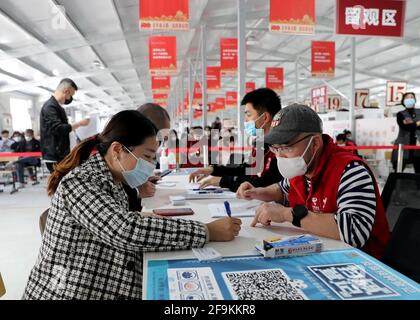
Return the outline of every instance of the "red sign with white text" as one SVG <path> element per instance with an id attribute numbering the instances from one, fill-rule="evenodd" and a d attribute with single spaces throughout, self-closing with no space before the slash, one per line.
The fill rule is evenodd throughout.
<path id="1" fill-rule="evenodd" d="M 400 37 L 404 36 L 405 11 L 406 5 L 406 0 L 337 0 L 336 9 L 336 34 L 375 36 Z"/>
<path id="2" fill-rule="evenodd" d="M 225 98 L 216 98 L 215 103 L 216 110 L 224 110 L 225 108 Z"/>
<path id="3" fill-rule="evenodd" d="M 330 78 L 334 77 L 335 71 L 335 42 L 331 41 L 312 41 L 312 77 L 319 78 Z"/>
<path id="4" fill-rule="evenodd" d="M 316 18 L 315 11 L 315 0 L 270 0 L 270 13 L 269 20 L 271 32 L 276 32 L 294 34 L 313 34 L 315 29 L 315 22 Z"/>
<path id="5" fill-rule="evenodd" d="M 195 82 L 194 86 L 193 97 L 193 106 L 198 106 L 202 101 L 202 93 L 201 84 L 199 82 Z"/>
<path id="6" fill-rule="evenodd" d="M 161 105 L 159 106 L 165 107 L 167 106 L 168 94 L 153 94 L 153 99 L 154 103 Z"/>
<path id="7" fill-rule="evenodd" d="M 139 0 L 140 17 L 139 21 L 140 29 L 145 30 L 189 30 L 189 0 Z"/>
<path id="8" fill-rule="evenodd" d="M 220 67 L 207 67 L 207 92 L 210 93 L 219 93 L 221 88 L 221 78 Z"/>
<path id="9" fill-rule="evenodd" d="M 176 73 L 177 67 L 176 44 L 176 36 L 149 36 L 149 67 L 151 75 L 172 75 Z"/>
<path id="10" fill-rule="evenodd" d="M 227 75 L 232 76 L 237 74 L 238 58 L 238 51 L 237 38 L 222 38 L 220 41 L 220 51 L 221 73 L 223 75 Z"/>
<path id="11" fill-rule="evenodd" d="M 325 112 L 328 104 L 327 86 L 321 86 L 323 87 L 313 88 L 311 92 L 312 104 L 312 108 L 317 112 Z"/>
<path id="12" fill-rule="evenodd" d="M 254 91 L 256 89 L 256 85 L 255 82 L 246 82 L 246 91 L 245 89 L 246 93 L 248 93 Z"/>
<path id="13" fill-rule="evenodd" d="M 284 86 L 284 68 L 271 67 L 270 68 L 266 68 L 266 87 L 271 89 L 275 91 L 275 92 L 279 94 L 283 92 Z"/>
<path id="14" fill-rule="evenodd" d="M 238 103 L 237 94 L 237 92 L 235 91 L 228 91 L 230 92 L 226 92 L 226 108 L 236 108 Z"/>
<path id="15" fill-rule="evenodd" d="M 151 78 L 152 92 L 155 93 L 168 93 L 170 90 L 170 77 L 168 76 L 152 76 Z"/>

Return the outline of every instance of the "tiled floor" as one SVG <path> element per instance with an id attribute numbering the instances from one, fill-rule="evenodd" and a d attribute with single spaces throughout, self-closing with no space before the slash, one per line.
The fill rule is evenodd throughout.
<path id="1" fill-rule="evenodd" d="M 2 299 L 20 299 L 24 290 L 29 273 L 35 262 L 41 242 L 41 237 L 39 227 L 39 217 L 43 210 L 47 209 L 50 201 L 47 195 L 44 182 L 36 186 L 29 186 L 12 195 L 9 194 L 7 188 L 4 193 L 0 193 L 0 271 L 6 287 L 7 293 Z"/>

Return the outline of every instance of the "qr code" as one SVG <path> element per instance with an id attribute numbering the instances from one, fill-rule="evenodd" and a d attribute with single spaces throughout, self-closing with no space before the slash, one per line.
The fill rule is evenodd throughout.
<path id="1" fill-rule="evenodd" d="M 234 300 L 303 300 L 307 299 L 303 292 L 299 288 L 281 269 L 269 269 L 267 270 L 256 270 L 236 272 L 228 272 L 222 273 L 226 284 Z"/>

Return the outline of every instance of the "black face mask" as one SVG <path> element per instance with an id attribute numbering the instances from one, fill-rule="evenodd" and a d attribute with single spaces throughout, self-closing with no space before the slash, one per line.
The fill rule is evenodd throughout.
<path id="1" fill-rule="evenodd" d="M 73 97 L 69 97 L 71 98 L 65 100 L 64 104 L 67 105 L 71 104 L 73 101 Z"/>

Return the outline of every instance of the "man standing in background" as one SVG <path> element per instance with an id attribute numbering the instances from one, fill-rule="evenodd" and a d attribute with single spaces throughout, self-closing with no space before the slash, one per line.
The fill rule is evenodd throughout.
<path id="1" fill-rule="evenodd" d="M 73 124 L 69 124 L 66 113 L 62 105 L 68 105 L 73 101 L 73 97 L 78 88 L 76 84 L 70 79 L 66 78 L 66 79 L 61 80 L 57 88 L 51 98 L 45 102 L 41 110 L 40 118 L 41 144 L 41 148 L 42 156 L 46 163 L 47 167 L 50 172 L 54 170 L 53 165 L 64 159 L 70 152 L 70 141 L 69 136 L 70 132 L 82 126 L 88 126 L 90 119 L 84 119 Z"/>

